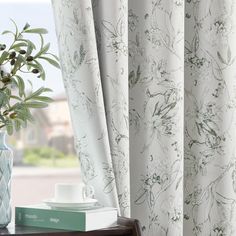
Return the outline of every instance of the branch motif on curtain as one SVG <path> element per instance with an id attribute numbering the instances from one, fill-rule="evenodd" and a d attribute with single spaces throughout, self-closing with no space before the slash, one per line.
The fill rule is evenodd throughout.
<path id="1" fill-rule="evenodd" d="M 133 0 L 52 0 L 53 6 L 64 82 L 71 112 L 76 148 L 80 161 L 84 181 L 95 186 L 96 196 L 102 204 L 118 207 L 121 215 L 130 216 L 140 219 L 144 235 L 155 236 L 236 236 L 236 158 L 235 153 L 236 131 L 236 63 L 236 2 L 231 0 Z"/>

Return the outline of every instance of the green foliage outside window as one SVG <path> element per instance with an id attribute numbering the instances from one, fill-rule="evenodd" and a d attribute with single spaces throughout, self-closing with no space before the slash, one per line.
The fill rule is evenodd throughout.
<path id="1" fill-rule="evenodd" d="M 78 165 L 78 160 L 74 155 L 70 154 L 71 155 L 66 155 L 63 153 L 53 148 L 49 147 L 42 147 L 38 148 L 29 148 L 24 150 L 24 152 L 23 163 L 28 165 L 35 166 L 56 167 L 77 167 Z"/>

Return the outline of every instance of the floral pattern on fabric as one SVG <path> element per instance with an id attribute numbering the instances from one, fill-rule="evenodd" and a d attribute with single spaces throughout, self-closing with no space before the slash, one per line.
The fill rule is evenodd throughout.
<path id="1" fill-rule="evenodd" d="M 52 0 L 59 45 L 63 76 L 69 102 L 75 135 L 75 144 L 80 160 L 84 181 L 95 186 L 96 196 L 102 204 L 118 207 L 121 215 L 140 219 L 143 234 L 149 236 L 236 236 L 236 158 L 235 153 L 236 131 L 236 74 L 235 70 L 236 46 L 236 4 L 233 0 L 81 0 Z"/>
<path id="2" fill-rule="evenodd" d="M 182 186 L 183 148 L 183 84 L 184 80 L 183 71 L 184 56 L 183 5 L 183 1 L 149 1 L 145 2 L 139 1 L 129 1 L 129 82 L 130 94 L 129 98 L 130 110 L 130 135 L 131 177 L 131 210 L 132 216 L 140 219 L 144 235 L 167 235 L 178 236 L 182 235 L 183 201 Z"/>
<path id="3" fill-rule="evenodd" d="M 236 46 L 235 48 L 236 32 L 236 5 L 234 1 L 218 0 L 197 1 L 189 0 L 186 2 L 185 25 L 186 26 L 185 33 L 185 159 L 184 214 L 184 235 L 194 235 L 199 236 L 214 235 L 212 236 L 224 235 L 231 236 L 236 235 L 236 226 L 235 224 L 236 216 L 235 170 L 236 156 L 235 157 L 236 125 L 235 111 L 236 105 L 235 60 Z"/>

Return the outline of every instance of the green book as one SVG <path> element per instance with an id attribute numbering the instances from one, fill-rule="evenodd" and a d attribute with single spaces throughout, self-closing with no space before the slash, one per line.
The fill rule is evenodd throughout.
<path id="1" fill-rule="evenodd" d="M 96 209 L 87 210 L 73 211 L 62 210 L 52 209 L 44 205 L 32 205 L 30 206 L 23 206 L 15 208 L 15 225 L 32 226 L 67 230 L 84 231 L 88 231 L 115 226 L 117 223 L 117 209 L 108 207 L 103 207 Z"/>

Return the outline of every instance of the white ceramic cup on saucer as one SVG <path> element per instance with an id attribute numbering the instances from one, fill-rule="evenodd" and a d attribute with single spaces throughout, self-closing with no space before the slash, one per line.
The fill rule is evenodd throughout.
<path id="1" fill-rule="evenodd" d="M 58 183 L 55 185 L 54 200 L 55 202 L 72 203 L 81 203 L 86 201 L 86 199 L 90 199 L 94 197 L 94 189 L 93 187 L 89 185 L 85 185 L 84 183 Z"/>

